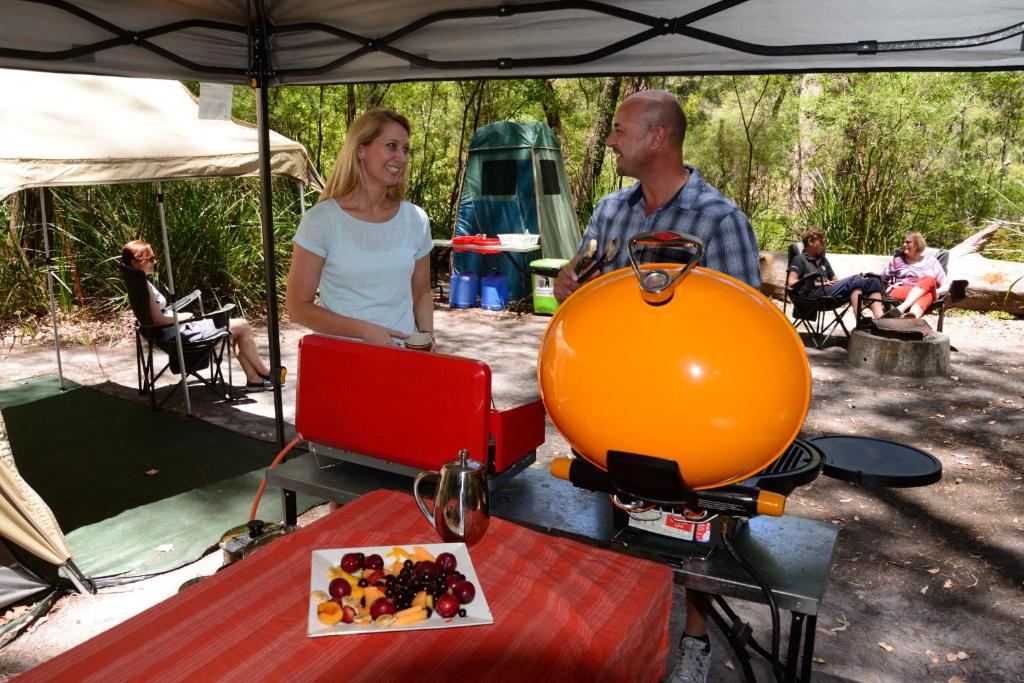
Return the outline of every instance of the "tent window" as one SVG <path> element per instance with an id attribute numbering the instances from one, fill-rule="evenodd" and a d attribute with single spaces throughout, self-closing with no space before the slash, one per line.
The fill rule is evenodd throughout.
<path id="1" fill-rule="evenodd" d="M 555 195 L 560 194 L 560 188 L 556 162 L 553 160 L 540 160 L 540 166 L 542 185 L 542 192 L 546 195 Z"/>
<path id="2" fill-rule="evenodd" d="M 482 162 L 481 177 L 481 195 L 496 195 L 507 196 L 516 194 L 516 160 L 511 159 L 507 160 L 486 160 Z"/>

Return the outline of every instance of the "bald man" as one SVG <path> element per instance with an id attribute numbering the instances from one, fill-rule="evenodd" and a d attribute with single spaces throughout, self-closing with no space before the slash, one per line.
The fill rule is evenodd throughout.
<path id="1" fill-rule="evenodd" d="M 597 203 L 580 245 L 597 240 L 597 254 L 601 254 L 611 239 L 618 238 L 619 248 L 614 258 L 600 269 L 605 272 L 629 266 L 627 244 L 628 238 L 641 233 L 667 231 L 693 234 L 703 241 L 704 252 L 700 265 L 732 276 L 755 288 L 760 286 L 759 257 L 756 240 L 748 219 L 735 203 L 705 181 L 696 169 L 683 163 L 682 149 L 686 128 L 685 116 L 676 98 L 665 90 L 650 90 L 636 93 L 625 99 L 617 111 L 606 145 L 615 153 L 617 171 L 620 175 L 636 178 L 639 182 L 605 196 Z M 710 662 L 707 616 L 687 592 L 687 620 L 679 646 L 679 658 L 671 677 L 672 683 L 705 683 Z M 553 291 L 560 302 L 582 285 L 573 268 L 582 257 L 578 254 L 560 271 Z"/>
<path id="2" fill-rule="evenodd" d="M 605 144 L 615 153 L 617 174 L 638 179 L 637 183 L 603 197 L 596 205 L 580 246 L 597 239 L 597 254 L 602 254 L 610 239 L 618 238 L 619 248 L 613 259 L 593 275 L 629 266 L 626 244 L 629 238 L 639 233 L 669 231 L 693 234 L 703 241 L 705 250 L 700 265 L 728 274 L 756 288 L 760 286 L 759 254 L 756 240 L 747 218 L 735 203 L 705 181 L 696 169 L 683 163 L 682 149 L 686 130 L 686 119 L 677 99 L 665 90 L 649 90 L 636 93 L 623 100 Z M 562 301 L 580 286 L 574 267 L 581 257 L 578 253 L 559 273 L 554 289 L 555 298 Z"/>

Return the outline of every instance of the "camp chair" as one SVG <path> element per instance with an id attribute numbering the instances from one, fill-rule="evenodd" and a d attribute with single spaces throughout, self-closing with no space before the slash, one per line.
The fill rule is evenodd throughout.
<path id="1" fill-rule="evenodd" d="M 955 303 L 963 299 L 966 295 L 968 280 L 957 279 L 952 281 L 949 291 L 944 295 L 937 297 L 924 313 L 926 315 L 936 312 L 938 313 L 938 322 L 936 328 L 936 332 L 942 332 L 944 321 L 945 310 L 947 303 Z M 940 249 L 929 247 L 925 249 L 925 255 L 934 256 L 939 262 L 945 273 L 949 273 L 949 251 L 945 249 Z M 887 309 L 899 305 L 901 301 L 883 295 L 883 304 Z M 858 320 L 860 320 L 861 310 L 871 302 L 862 297 L 858 307 Z M 893 257 L 903 257 L 903 251 L 898 247 L 894 252 Z M 876 274 L 866 274 L 870 276 L 881 277 Z"/>
<path id="2" fill-rule="evenodd" d="M 135 333 L 139 395 L 149 394 L 152 409 L 162 406 L 177 391 L 178 385 L 157 404 L 155 396 L 155 382 L 168 370 L 173 374 L 181 375 L 173 325 L 158 325 L 153 323 L 150 311 L 150 294 L 145 273 L 118 263 L 136 321 Z M 216 335 L 211 338 L 199 341 L 181 340 L 186 374 L 198 380 L 220 398 L 231 400 L 231 337 L 228 327 L 231 304 L 208 314 L 203 313 L 200 290 L 196 290 L 173 304 L 174 309 L 180 311 L 198 302 L 201 314 L 193 319 L 212 318 L 219 329 Z M 158 372 L 152 355 L 155 346 L 167 355 L 167 361 Z M 227 358 L 228 378 L 225 382 L 222 366 L 225 354 Z M 204 377 L 200 372 L 209 368 L 209 377 Z"/>
<path id="3" fill-rule="evenodd" d="M 842 299 L 828 296 L 808 296 L 802 291 L 813 284 L 822 283 L 826 280 L 819 272 L 800 279 L 791 287 L 787 284 L 783 290 L 783 313 L 790 301 L 793 307 L 792 316 L 794 326 L 798 331 L 802 328 L 808 333 L 814 346 L 819 350 L 823 348 L 839 327 L 849 337 L 849 331 L 844 324 L 843 317 L 851 305 L 849 298 Z M 790 245 L 788 252 L 786 282 L 788 283 L 788 267 L 797 255 L 803 252 L 803 243 L 795 242 Z"/>

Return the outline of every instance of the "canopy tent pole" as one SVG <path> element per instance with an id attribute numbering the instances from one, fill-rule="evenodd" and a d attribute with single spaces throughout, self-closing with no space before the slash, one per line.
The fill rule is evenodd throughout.
<path id="1" fill-rule="evenodd" d="M 65 571 L 69 579 L 76 589 L 81 594 L 96 594 L 96 589 L 94 585 L 79 569 L 70 557 L 64 564 Z"/>
<path id="2" fill-rule="evenodd" d="M 261 199 L 261 214 L 268 321 L 268 338 L 271 374 L 274 398 L 276 439 L 280 449 L 285 445 L 282 391 L 281 385 L 285 371 L 281 366 L 276 280 L 276 267 L 274 251 L 274 234 L 270 161 L 269 120 L 267 96 L 267 90 L 265 86 L 256 88 L 260 169 Z"/>
<path id="3" fill-rule="evenodd" d="M 187 415 L 192 416 L 189 392 L 187 382 L 187 373 L 184 359 L 177 308 L 174 304 L 177 300 L 174 282 L 166 220 L 164 198 L 161 181 L 156 181 L 157 197 L 165 264 L 167 273 L 168 291 L 175 332 L 176 349 L 182 386 L 184 394 Z"/>
<path id="4" fill-rule="evenodd" d="M 45 200 L 46 187 L 40 187 L 40 204 L 45 261 L 46 267 L 49 302 L 57 360 L 60 391 L 66 390 L 62 370 L 61 350 L 55 306 L 55 300 L 53 286 L 52 262 L 48 234 L 48 224 Z"/>
<path id="5" fill-rule="evenodd" d="M 299 183 L 300 191 L 300 215 L 304 216 L 306 212 L 306 200 L 305 196 L 306 188 L 306 184 L 301 182 Z"/>

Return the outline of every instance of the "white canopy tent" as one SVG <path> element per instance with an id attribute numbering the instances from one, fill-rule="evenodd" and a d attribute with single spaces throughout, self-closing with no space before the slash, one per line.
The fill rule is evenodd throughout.
<path id="1" fill-rule="evenodd" d="M 255 127 L 236 121 L 199 119 L 197 101 L 182 84 L 172 81 L 42 73 L 0 69 L 0 92 L 6 94 L 0 102 L 0 199 L 25 188 L 144 182 L 190 178 L 256 175 L 260 170 Z M 271 131 L 271 173 L 291 177 L 301 183 L 318 185 L 321 181 L 302 145 Z"/>
<path id="2" fill-rule="evenodd" d="M 198 102 L 183 85 L 174 81 L 31 72 L 0 69 L 0 90 L 8 95 L 0 102 L 0 199 L 25 188 L 146 182 L 191 178 L 256 175 L 260 170 L 256 128 L 238 121 L 200 119 Z M 270 135 L 270 172 L 296 179 L 301 185 L 323 186 L 303 146 L 272 131 Z M 167 240 L 162 193 L 158 192 L 167 271 L 173 298 L 173 272 Z M 61 380 L 59 339 L 51 290 L 51 305 Z M 187 409 L 191 412 L 187 386 L 185 390 Z M 44 230 L 44 244 L 49 252 L 49 240 Z"/>
<path id="3" fill-rule="evenodd" d="M 468 78 L 496 78 L 599 74 L 679 74 L 910 70 L 1015 70 L 1024 68 L 1024 5 L 1018 0 L 706 0 L 507 0 L 500 4 L 476 0 L 172 0 L 139 3 L 134 0 L 3 0 L 4 22 L 0 27 L 0 66 L 47 71 L 198 80 L 251 85 L 256 90 L 261 156 L 262 213 L 271 365 L 276 375 L 280 363 L 271 205 L 267 88 L 275 85 Z M 284 445 L 280 387 L 275 387 L 278 443 Z"/>

